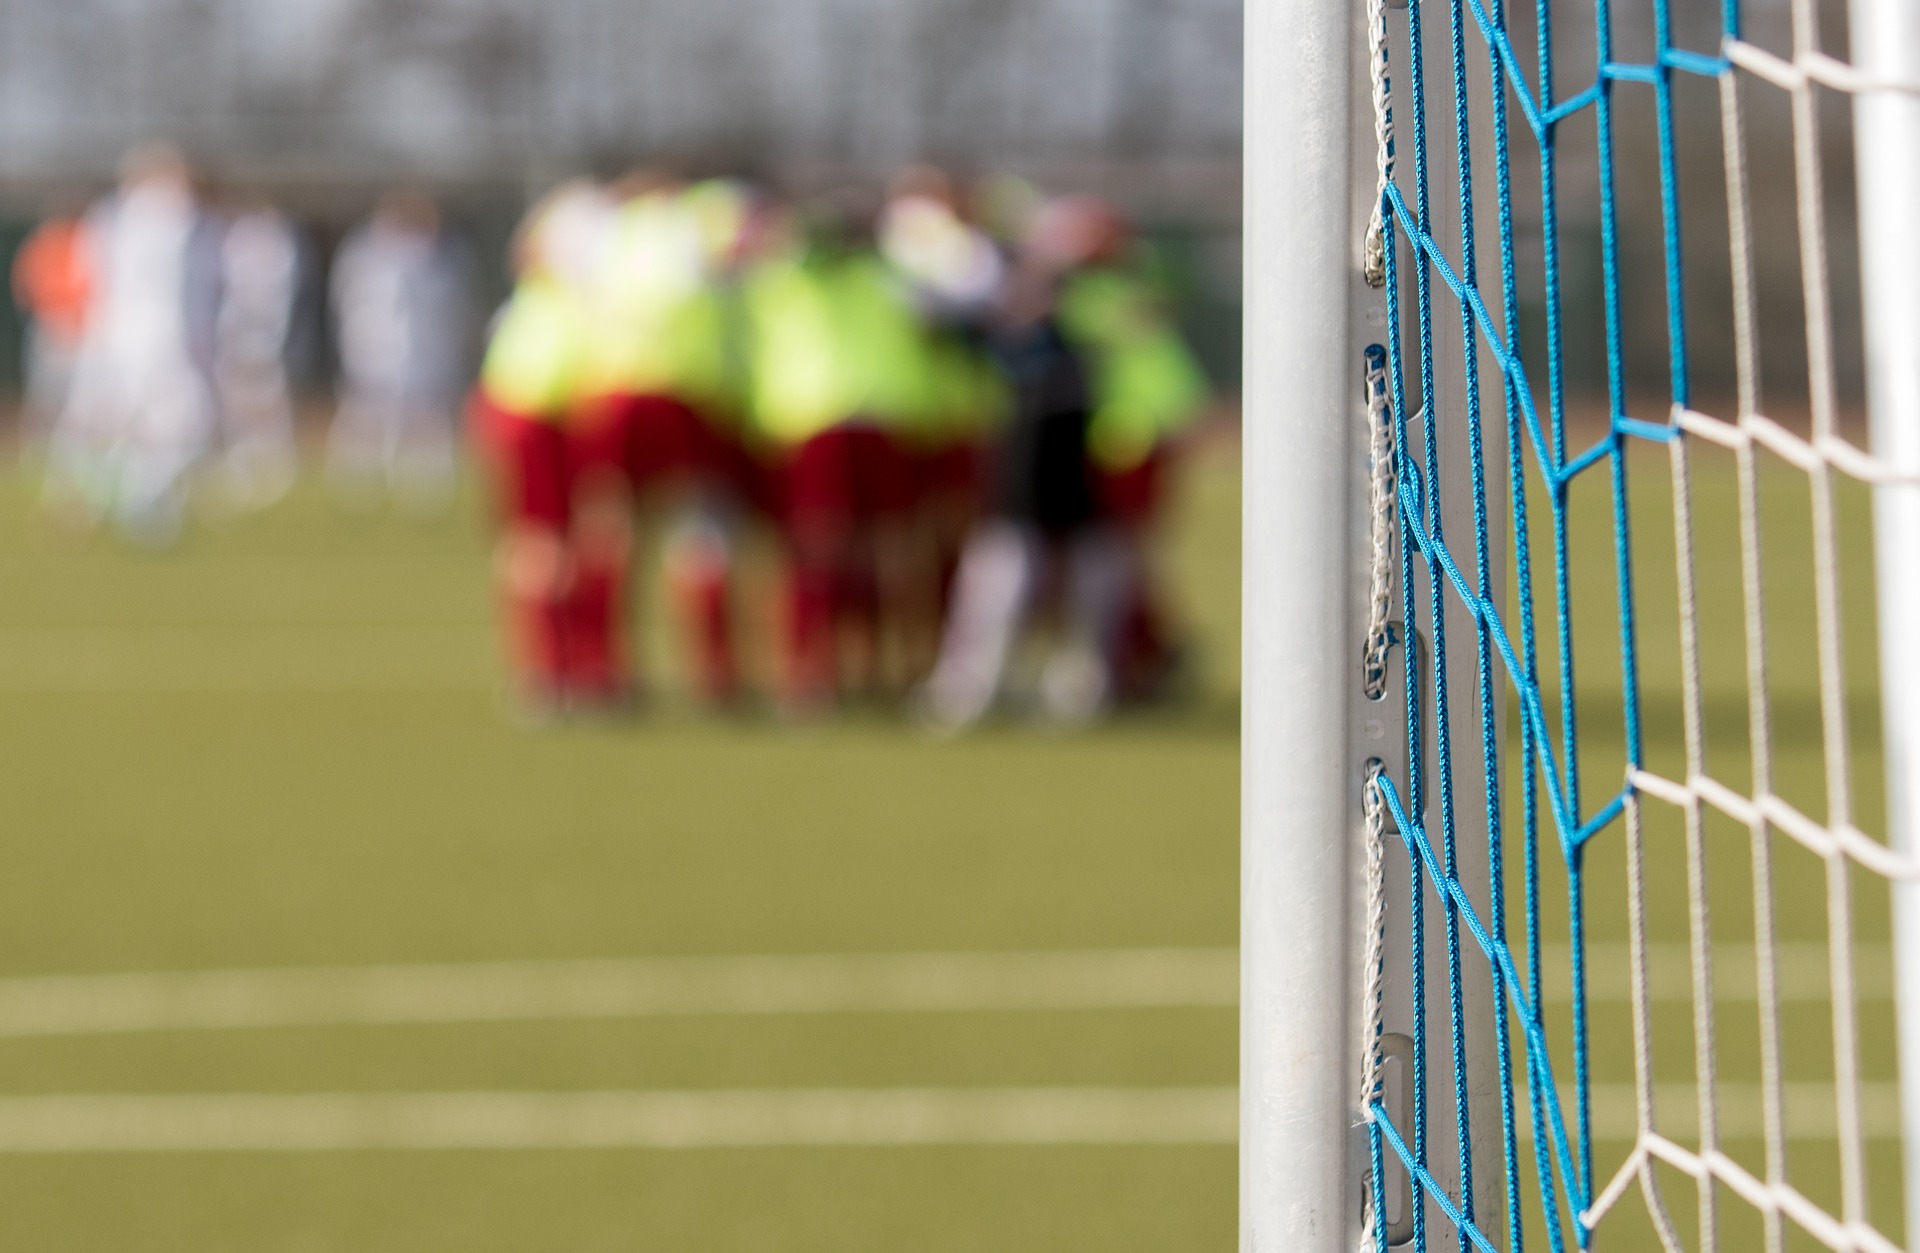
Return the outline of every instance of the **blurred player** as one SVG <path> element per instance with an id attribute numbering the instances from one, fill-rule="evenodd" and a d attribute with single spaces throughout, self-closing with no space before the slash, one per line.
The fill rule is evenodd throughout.
<path id="1" fill-rule="evenodd" d="M 475 436 L 493 471 L 498 512 L 495 571 L 506 634 L 510 697 L 519 713 L 541 720 L 566 711 L 574 694 L 570 595 L 573 573 L 569 542 L 572 507 L 572 478 L 566 424 L 576 403 L 585 362 L 588 324 L 577 291 L 587 279 L 606 205 L 600 190 L 577 182 L 558 189 L 531 210 L 513 246 L 516 287 L 496 318 L 470 408 Z"/>
<path id="2" fill-rule="evenodd" d="M 468 339 L 471 323 L 468 268 L 462 251 L 444 229 L 437 205 L 424 192 L 402 189 L 386 194 L 372 216 L 343 241 L 334 261 L 330 286 L 341 370 L 339 404 L 329 437 L 328 473 L 336 494 L 348 504 L 366 506 L 385 489 L 409 512 L 430 516 L 448 507 L 454 486 L 458 399 L 468 365 Z"/>
<path id="3" fill-rule="evenodd" d="M 792 223 L 746 280 L 745 303 L 752 347 L 751 407 L 756 429 L 774 452 L 790 566 L 786 610 L 787 671 L 782 699 L 790 714 L 820 713 L 847 691 L 886 683 L 888 643 L 901 639 L 915 598 L 932 590 L 926 565 L 913 542 L 912 514 L 917 478 L 909 431 L 925 417 L 928 383 L 924 342 L 906 291 L 879 256 L 858 245 L 843 218 L 818 209 L 810 221 Z M 852 652 L 842 658 L 842 628 L 850 632 Z"/>
<path id="4" fill-rule="evenodd" d="M 29 449 L 40 450 L 65 403 L 90 308 L 92 281 L 83 224 L 78 214 L 59 206 L 24 241 L 13 263 L 12 282 L 15 303 L 29 318 L 25 357 L 26 391 L 22 413 L 24 442 Z"/>
<path id="5" fill-rule="evenodd" d="M 936 167 L 914 166 L 896 176 L 876 233 L 881 252 L 911 292 L 926 341 L 929 392 L 924 421 L 914 433 L 919 517 L 931 548 L 937 582 L 936 608 L 944 614 L 962 543 L 974 519 L 980 487 L 981 441 L 1005 400 L 985 351 L 986 324 L 1005 280 L 1006 266 L 999 247 L 961 215 L 952 182 Z"/>
<path id="6" fill-rule="evenodd" d="M 220 461 L 220 481 L 229 502 L 243 508 L 259 508 L 279 500 L 293 484 L 297 470 L 293 409 L 286 360 L 293 309 L 300 279 L 301 247 L 295 228 L 269 201 L 255 199 L 241 202 L 225 226 L 220 245 L 222 289 L 216 323 L 214 372 L 224 445 Z"/>
<path id="7" fill-rule="evenodd" d="M 1096 199 L 1081 197 L 1054 202 L 1035 223 L 1031 246 L 1067 275 L 1059 297 L 1059 323 L 1088 366 L 1094 403 L 1088 435 L 1090 457 L 1103 519 L 1123 535 L 1133 552 L 1134 574 L 1116 662 L 1116 695 L 1124 699 L 1149 699 L 1164 694 L 1177 679 L 1182 657 L 1165 598 L 1154 577 L 1151 542 L 1163 523 L 1166 480 L 1184 437 L 1210 398 L 1206 376 L 1174 323 L 1165 298 L 1152 273 L 1151 256 L 1111 207 Z"/>
<path id="8" fill-rule="evenodd" d="M 1052 573 L 1061 585 L 1065 638 L 1040 676 L 1040 700 L 1049 717 L 1084 722 L 1122 697 L 1139 619 L 1152 612 L 1145 576 L 1145 533 L 1157 503 L 1156 457 L 1205 400 L 1205 380 L 1148 289 L 1123 268 L 1130 238 L 1118 215 L 1099 201 L 1075 199 L 1052 204 L 1035 219 L 1001 311 L 993 342 L 1014 395 L 1013 414 L 999 435 L 991 473 L 987 518 L 967 544 L 938 665 L 925 690 L 927 712 L 940 725 L 962 727 L 985 715 L 999 696 L 1012 650 L 1041 602 Z"/>
<path id="9" fill-rule="evenodd" d="M 627 620 L 638 517 L 660 521 L 667 593 L 683 630 L 689 683 L 697 697 L 711 704 L 728 704 L 739 694 L 730 585 L 734 534 L 745 488 L 740 476 L 746 461 L 731 420 L 734 409 L 723 311 L 716 285 L 717 271 L 740 229 L 746 208 L 738 190 L 722 183 L 687 187 L 644 173 L 615 184 L 583 295 L 589 314 L 588 367 L 569 434 L 574 462 L 572 629 L 575 685 L 617 703 L 635 689 Z"/>
<path id="10" fill-rule="evenodd" d="M 206 448 L 215 421 L 210 376 L 214 314 L 219 302 L 217 231 L 199 205 L 186 161 L 171 147 L 139 148 L 125 160 L 120 190 L 90 211 L 85 228 L 94 293 L 69 396 L 50 442 L 47 491 L 50 506 L 81 524 L 110 515 L 130 538 L 149 545 L 169 544 L 180 531 L 189 475 Z"/>

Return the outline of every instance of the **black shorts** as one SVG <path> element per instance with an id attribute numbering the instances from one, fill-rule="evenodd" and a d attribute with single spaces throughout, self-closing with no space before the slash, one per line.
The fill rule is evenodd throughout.
<path id="1" fill-rule="evenodd" d="M 1017 416 L 1002 432 L 995 452 L 988 507 L 992 514 L 1035 526 L 1048 534 L 1064 534 L 1087 526 L 1097 514 L 1098 499 L 1087 455 L 1088 413 L 1080 410 Z"/>

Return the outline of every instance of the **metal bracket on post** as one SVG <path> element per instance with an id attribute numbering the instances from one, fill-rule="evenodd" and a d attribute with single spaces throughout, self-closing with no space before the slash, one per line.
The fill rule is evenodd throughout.
<path id="1" fill-rule="evenodd" d="M 1412 1092 L 1414 1080 L 1415 1049 L 1413 1039 L 1405 1034 L 1389 1032 L 1382 1036 L 1382 1054 L 1389 1062 L 1398 1062 L 1399 1080 L 1399 1100 L 1391 1104 L 1395 1121 L 1402 1126 L 1410 1126 L 1412 1122 Z M 1387 1243 L 1390 1248 L 1402 1246 L 1412 1241 L 1415 1233 L 1414 1213 L 1415 1195 L 1411 1177 L 1402 1166 L 1392 1163 L 1389 1173 L 1397 1173 L 1400 1185 L 1397 1191 L 1399 1202 L 1397 1218 L 1390 1209 L 1387 1227 Z"/>

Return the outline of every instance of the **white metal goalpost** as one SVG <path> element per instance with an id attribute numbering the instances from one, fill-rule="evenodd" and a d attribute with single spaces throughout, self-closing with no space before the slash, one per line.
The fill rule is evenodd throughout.
<path id="1" fill-rule="evenodd" d="M 1750 36 L 1743 0 L 1249 0 L 1246 13 L 1241 1249 L 1251 1250 L 1588 1248 L 1631 1203 L 1649 1247 L 1715 1249 L 1746 1211 L 1768 1250 L 1800 1238 L 1845 1251 L 1901 1248 L 1867 1190 L 1901 1144 L 1920 1147 L 1920 5 L 1910 0 L 1788 1 L 1774 42 Z M 1721 143 L 1734 395 L 1705 401 L 1692 388 L 1687 214 L 1674 136 L 1685 80 L 1717 86 Z M 1564 395 L 1560 181 L 1585 161 L 1598 177 L 1609 400 L 1602 421 L 1581 426 Z M 1792 206 L 1805 328 L 1806 385 L 1790 403 L 1764 390 L 1754 204 Z M 1886 1135 L 1861 1058 L 1860 989 L 1856 878 L 1891 897 L 1901 1119 Z M 1796 891 L 1822 899 L 1828 1074 L 1805 1080 L 1784 1055 L 1776 903 Z M 1619 221 L 1663 235 L 1669 394 L 1649 401 L 1626 384 Z M 1697 453 L 1737 466 L 1740 638 L 1702 640 Z M 1862 332 L 1852 344 L 1834 317 L 1821 94 L 1851 98 Z M 1584 869 L 1591 856 L 1625 857 L 1624 916 L 1621 1031 L 1593 1033 Z M 1844 646 L 1864 615 L 1840 575 L 1849 562 L 1872 570 L 1885 809 L 1857 794 L 1846 667 L 1874 662 Z M 1638 605 L 1651 577 L 1678 591 L 1675 701 L 1642 707 Z M 1811 494 L 1812 582 L 1786 588 L 1761 537 L 1785 474 Z M 1643 203 L 1616 188 L 1617 95 L 1651 99 L 1661 179 Z M 1709 872 L 1727 823 L 1751 837 L 1752 918 L 1715 930 Z M 1716 974 L 1752 981 L 1738 1012 L 1757 1012 L 1758 1082 L 1723 1078 Z M 1818 657 L 1798 676 L 1817 715 L 1777 698 L 1784 659 L 1767 603 L 1805 604 Z M 1792 112 L 1791 174 L 1748 170 L 1749 112 L 1762 92 L 1782 93 Z M 1598 615 L 1619 620 L 1611 706 L 1575 681 L 1571 641 Z M 1778 783 L 1775 742 L 1795 717 L 1817 742 L 1825 811 Z M 1620 712 L 1625 778 L 1581 775 L 1591 728 L 1575 699 Z M 1567 502 L 1577 480 L 1609 496 L 1614 568 L 1568 537 L 1586 518 Z M 1704 673 L 1743 649 L 1745 725 L 1709 716 Z M 1543 925 L 1532 858 L 1564 859 L 1570 904 Z M 1656 1011 L 1658 964 L 1670 955 L 1692 1013 L 1683 1032 Z M 1788 1141 L 1831 1145 L 1832 1194 L 1808 1192 Z M 1920 1150 L 1905 1154 L 1906 1247 L 1920 1250 Z M 1864 359 L 1864 430 L 1846 415 L 1838 356 Z M 1856 488 L 1872 497 L 1871 562 L 1836 500 Z M 1652 522 L 1670 530 L 1672 570 L 1633 569 Z M 1653 1040 L 1689 1034 L 1692 1081 L 1678 1086 Z M 1546 308 L 1545 349 L 1523 345 L 1517 292 Z M 1596 573 L 1618 602 L 1576 608 L 1567 589 Z M 1626 9 L 1644 10 L 1652 52 L 1613 29 Z M 1706 748 L 1709 735 L 1747 753 L 1737 779 Z M 1646 882 L 1668 872 L 1687 881 L 1683 912 Z M 1852 35 L 1844 58 L 1820 41 L 1843 18 Z M 1635 493 L 1644 481 L 1668 495 L 1657 520 Z M 1592 138 L 1576 155 L 1556 137 L 1576 120 Z M 1674 35 L 1705 9 L 1715 41 Z M 1645 749 L 1643 727 L 1676 745 L 1669 758 Z M 1697 1196 L 1683 1208 L 1661 1181 L 1685 1180 Z M 1785 849 L 1817 875 L 1776 871 Z M 1531 230 L 1545 259 L 1516 265 Z M 1619 1095 L 1619 1127 L 1595 1102 Z"/>
<path id="2" fill-rule="evenodd" d="M 1915 234 L 1915 206 L 1920 205 L 1920 93 L 1860 92 L 1855 100 L 1856 158 L 1861 238 L 1872 241 L 1872 263 L 1863 268 L 1871 449 L 1894 477 L 1875 494 L 1877 579 L 1891 845 L 1911 861 L 1920 861 L 1920 303 L 1920 234 Z M 1909 876 L 1895 888 L 1894 918 L 1903 1108 L 1908 1248 L 1920 1248 L 1920 881 Z M 1852 0 L 1853 66 L 1871 82 L 1920 84 L 1920 5 L 1891 0 Z"/>

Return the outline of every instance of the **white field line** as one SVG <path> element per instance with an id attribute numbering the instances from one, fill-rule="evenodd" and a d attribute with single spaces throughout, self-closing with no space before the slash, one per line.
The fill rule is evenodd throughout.
<path id="1" fill-rule="evenodd" d="M 1829 946 L 1819 942 L 1785 942 L 1776 944 L 1776 975 L 1779 998 L 1789 1002 L 1826 1002 L 1830 996 Z M 1587 945 L 1586 975 L 1589 1000 L 1624 1003 L 1630 1000 L 1630 953 L 1625 942 L 1600 942 Z M 1649 999 L 1662 1002 L 1692 1002 L 1692 978 L 1689 948 L 1684 942 L 1649 942 L 1648 951 Z M 1717 943 L 1712 949 L 1716 1001 L 1752 1003 L 1758 1000 L 1757 960 L 1752 943 Z M 1856 992 L 1862 1000 L 1891 1000 L 1893 993 L 1892 951 L 1886 944 L 1860 944 L 1853 951 Z M 1559 945 L 1542 945 L 1543 988 L 1548 1001 L 1565 1002 L 1571 998 L 1571 973 L 1568 947 Z M 1523 957 L 1516 951 L 1517 966 Z"/>
<path id="2" fill-rule="evenodd" d="M 1237 1093 L 1231 1086 L 1157 1089 L 1047 1088 L 697 1091 L 476 1092 L 370 1094 L 33 1096 L 0 1098 L 0 1153 L 529 1149 L 678 1149 L 734 1147 L 1008 1145 L 1231 1145 L 1237 1140 Z"/>
<path id="3" fill-rule="evenodd" d="M 181 677 L 146 675 L 130 679 L 60 678 L 19 678 L 0 673 L 0 692 L 31 696 L 61 695 L 142 697 L 172 695 L 225 696 L 441 694 L 485 694 L 497 690 L 498 684 L 479 678 L 397 675 L 389 679 L 365 675 L 266 676 L 258 679 L 232 676 Z"/>
<path id="4" fill-rule="evenodd" d="M 0 1038 L 242 1028 L 616 1019 L 660 1016 L 1131 1009 L 1231 1009 L 1237 1005 L 1238 975 L 1235 950 L 1195 948 L 1091 951 L 644 958 L 20 977 L 0 979 Z M 1818 1001 L 1827 998 L 1826 949 L 1818 944 L 1781 945 L 1780 984 L 1783 1001 Z M 1655 1001 L 1687 1001 L 1691 985 L 1685 945 L 1657 944 L 1650 947 L 1650 992 Z M 1628 992 L 1625 946 L 1598 943 L 1589 947 L 1588 986 L 1595 1002 L 1625 1002 Z M 1723 1002 L 1754 1000 L 1752 949 L 1731 944 L 1716 950 L 1716 989 Z M 1890 959 L 1885 947 L 1865 947 L 1856 957 L 1863 998 L 1890 997 Z M 1547 998 L 1564 1003 L 1569 983 L 1566 949 L 1544 953 Z"/>
<path id="5" fill-rule="evenodd" d="M 827 1147 L 1232 1145 L 1237 1139 L 1237 1091 L 1220 1086 L 1173 1088 L 1047 1088 L 383 1093 L 347 1094 L 56 1095 L 0 1097 L 0 1153 L 35 1154 L 147 1152 L 636 1149 Z M 1789 1137 L 1798 1140 L 1831 1140 L 1836 1132 L 1831 1084 L 1786 1084 Z M 1601 1084 L 1593 1090 L 1594 1134 L 1599 1141 L 1629 1141 L 1635 1136 L 1634 1096 L 1630 1084 Z M 1721 1084 L 1720 1129 L 1724 1142 L 1760 1137 L 1758 1085 Z M 1691 1084 L 1662 1084 L 1656 1094 L 1663 1134 L 1682 1141 L 1697 1137 Z M 1868 1084 L 1864 1091 L 1868 1136 L 1886 1140 L 1899 1136 L 1894 1084 Z M 1525 1090 L 1515 1096 L 1527 1139 Z"/>
<path id="6" fill-rule="evenodd" d="M 392 966 L 328 967 L 0 979 L 0 1037 L 298 1026 L 403 1024 L 630 1018 L 676 1015 L 751 1015 L 886 1012 L 1203 1008 L 1232 1008 L 1237 1004 L 1238 958 L 1231 949 L 654 958 Z"/>

